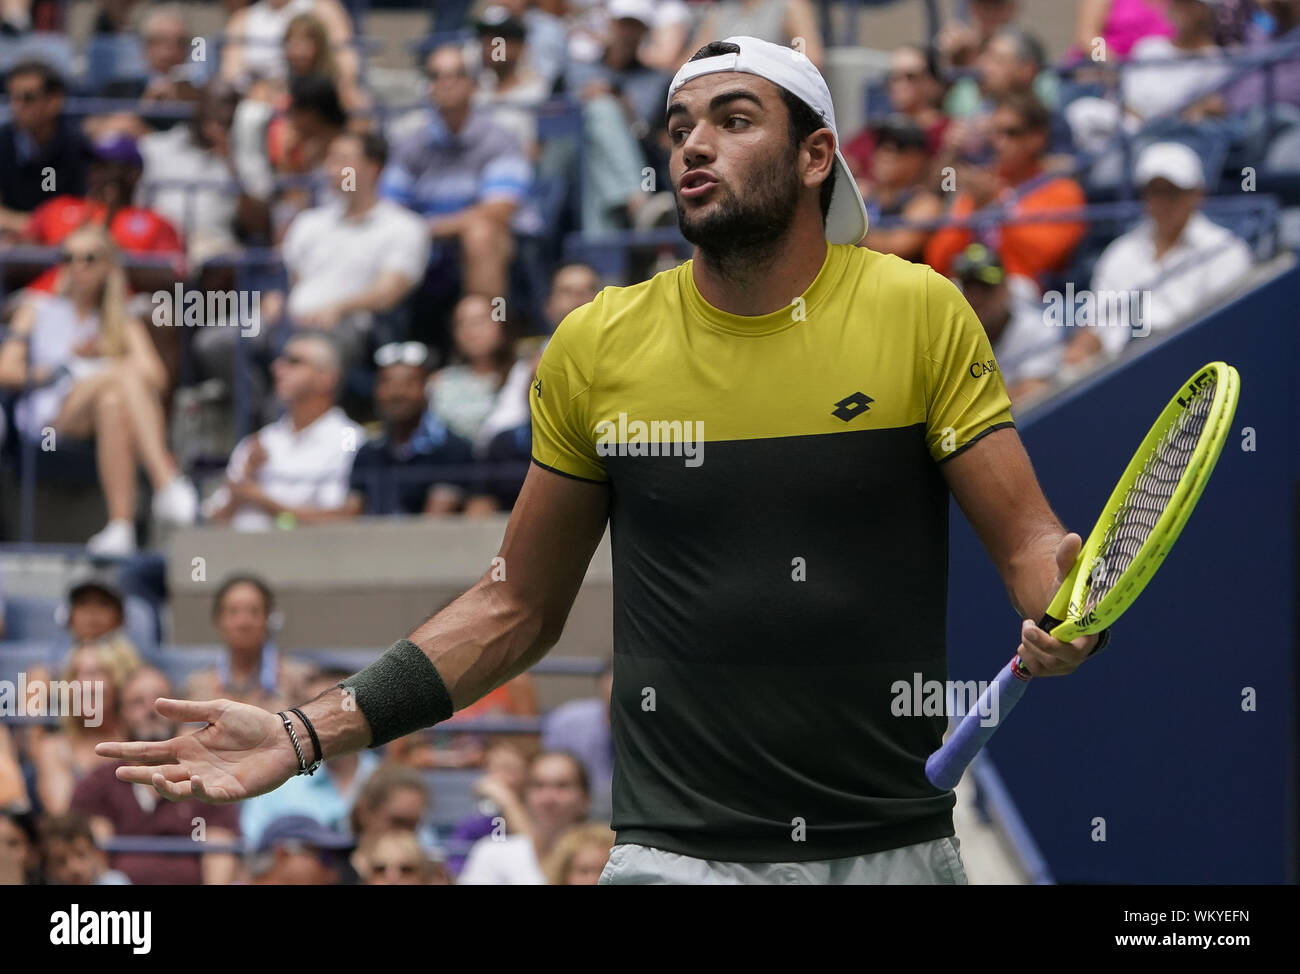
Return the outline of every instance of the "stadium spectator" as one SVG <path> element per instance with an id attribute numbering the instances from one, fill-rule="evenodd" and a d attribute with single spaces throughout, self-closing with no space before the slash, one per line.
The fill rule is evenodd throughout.
<path id="1" fill-rule="evenodd" d="M 104 227 L 119 250 L 133 256 L 155 256 L 169 259 L 163 266 L 131 268 L 127 273 L 128 281 L 136 291 L 147 293 L 170 288 L 183 272 L 184 247 L 176 228 L 155 211 L 134 204 L 136 190 L 142 174 L 144 162 L 135 140 L 128 135 L 119 133 L 106 136 L 93 143 L 84 197 L 61 194 L 49 199 L 34 210 L 21 233 L 25 241 L 38 246 L 54 247 L 64 242 L 69 235 L 88 225 Z M 51 292 L 55 291 L 59 268 L 50 267 L 27 286 L 28 291 Z"/>
<path id="2" fill-rule="evenodd" d="M 132 885 L 131 879 L 119 870 L 109 868 L 107 855 L 97 844 L 88 819 L 83 815 L 72 812 L 59 815 L 48 815 L 40 823 L 41 848 L 47 882 L 51 885 Z"/>
<path id="3" fill-rule="evenodd" d="M 267 160 L 275 176 L 292 177 L 314 174 L 326 166 L 329 149 L 335 138 L 344 131 L 348 123 L 348 116 L 340 100 L 337 87 L 331 79 L 317 74 L 290 78 L 288 106 L 283 114 L 272 119 L 266 130 L 265 148 Z M 272 232 L 276 240 L 280 239 L 295 215 L 311 204 L 312 194 L 309 188 L 295 184 L 278 193 L 272 209 Z"/>
<path id="4" fill-rule="evenodd" d="M 110 78 L 99 93 L 105 97 L 137 99 L 144 102 L 193 100 L 203 84 L 202 63 L 195 58 L 191 43 L 191 34 L 182 8 L 174 5 L 161 4 L 152 8 L 144 15 L 138 31 L 144 56 L 144 73 L 138 76 Z"/>
<path id="5" fill-rule="evenodd" d="M 610 0 L 606 7 L 610 22 L 606 43 L 599 59 L 588 63 L 572 61 L 566 73 L 566 89 L 587 101 L 599 94 L 613 94 L 619 98 L 637 137 L 644 138 L 663 116 L 665 98 L 670 77 L 663 71 L 644 65 L 638 53 L 656 20 L 655 5 L 649 0 Z"/>
<path id="6" fill-rule="evenodd" d="M 479 840 L 472 847 L 459 880 L 460 885 L 545 885 L 546 881 L 540 864 L 555 848 L 560 838 L 569 828 L 584 821 L 588 813 L 590 795 L 586 771 L 578 758 L 564 752 L 542 752 L 530 764 L 525 792 L 525 801 L 532 827 L 531 832 L 499 838 L 492 836 Z"/>
<path id="7" fill-rule="evenodd" d="M 472 442 L 478 437 L 480 429 L 495 405 L 497 396 L 515 360 L 512 342 L 506 322 L 498 312 L 498 305 L 484 295 L 470 293 L 457 303 L 453 316 L 454 357 L 452 363 L 436 372 L 430 381 L 430 398 L 432 411 L 454 433 Z"/>
<path id="8" fill-rule="evenodd" d="M 1121 300 L 1119 320 L 1094 322 L 1095 327 L 1078 328 L 1065 351 L 1065 363 L 1075 367 L 1102 355 L 1117 355 L 1133 335 L 1164 331 L 1181 322 L 1241 281 L 1254 263 L 1250 246 L 1227 229 L 1212 222 L 1201 212 L 1205 183 L 1202 162 L 1190 148 L 1174 142 L 1150 144 L 1139 156 L 1134 177 L 1140 189 L 1147 217 L 1137 227 L 1113 241 L 1096 261 L 1091 287 L 1099 308 L 1113 295 Z M 1137 321 L 1131 311 L 1134 300 L 1139 301 Z"/>
<path id="9" fill-rule="evenodd" d="M 690 39 L 694 18 L 690 6 L 682 0 L 660 0 L 655 5 L 655 18 L 650 32 L 641 45 L 640 54 L 641 61 L 649 67 L 672 74 L 689 55 L 686 46 Z"/>
<path id="10" fill-rule="evenodd" d="M 338 885 L 345 865 L 344 853 L 354 845 L 351 839 L 305 815 L 284 815 L 269 823 L 257 845 L 257 852 L 249 858 L 248 871 L 252 885 Z"/>
<path id="11" fill-rule="evenodd" d="M 368 779 L 379 765 L 379 758 L 370 751 L 361 751 L 327 761 L 312 775 L 296 776 L 274 791 L 244 801 L 240 806 L 240 830 L 249 842 L 260 843 L 276 820 L 286 816 L 306 816 L 323 827 L 342 832 L 348 831 L 351 810 Z M 349 671 L 324 669 L 308 682 L 304 699 L 311 699 L 335 686 L 350 675 Z M 308 740 L 303 746 L 312 747 Z"/>
<path id="12" fill-rule="evenodd" d="M 977 231 L 952 227 L 936 230 L 926 247 L 925 261 L 947 276 L 955 257 L 979 236 L 999 256 L 1007 273 L 1025 276 L 1042 286 L 1042 276 L 1063 270 L 1085 231 L 1085 225 L 1075 221 L 1015 223 L 1017 217 L 1082 207 L 1085 202 L 1083 190 L 1075 180 L 1045 171 L 1044 162 L 1051 116 L 1045 106 L 1033 95 L 1011 94 L 1000 101 L 992 117 L 995 160 L 992 171 L 966 165 L 956 172 L 959 192 L 948 213 L 955 220 L 964 220 L 976 215 L 996 216 L 1007 222 Z"/>
<path id="13" fill-rule="evenodd" d="M 60 679 L 74 688 L 80 699 L 80 713 L 59 713 L 59 730 L 55 732 L 45 728 L 30 728 L 29 754 L 35 769 L 36 796 L 44 812 L 56 814 L 68 811 L 77 783 L 107 762 L 93 750 L 98 742 L 124 740 L 120 735 L 126 732 L 121 710 L 122 693 L 128 679 L 142 664 L 139 654 L 127 640 L 119 636 L 113 639 L 82 644 L 72 650 Z M 76 699 L 70 693 L 69 702 L 75 705 Z"/>
<path id="14" fill-rule="evenodd" d="M 284 42 L 290 23 L 303 14 L 311 14 L 323 25 L 332 49 L 340 76 L 354 78 L 358 75 L 357 56 L 351 45 L 352 27 L 347 11 L 339 0 L 257 0 L 232 14 L 226 26 L 220 75 L 227 82 L 245 86 L 258 79 L 281 80 L 289 73 L 290 61 Z"/>
<path id="15" fill-rule="evenodd" d="M 484 774 L 474 783 L 473 792 L 480 799 L 478 812 L 458 822 L 452 830 L 451 840 L 456 843 L 471 843 L 493 834 L 503 824 L 505 834 L 521 834 L 529 832 L 531 826 L 524 800 L 524 792 L 528 771 L 528 760 L 518 743 L 502 738 L 489 745 L 484 756 Z M 452 873 L 458 875 L 464 867 L 467 856 L 454 852 L 446 862 Z"/>
<path id="16" fill-rule="evenodd" d="M 420 829 L 429 807 L 428 790 L 424 779 L 419 772 L 402 764 L 386 763 L 373 771 L 361 786 L 347 819 L 351 833 L 359 842 L 396 831 L 415 833 Z"/>
<path id="17" fill-rule="evenodd" d="M 230 132 L 239 98 L 235 90 L 216 82 L 201 92 L 191 121 L 142 137 L 137 143 L 144 165 L 136 191 L 136 200 L 182 231 L 189 265 L 199 267 L 209 258 L 238 249 L 237 233 L 243 213 L 254 204 L 237 186 L 231 156 Z M 179 183 L 199 184 L 185 187 Z"/>
<path id="18" fill-rule="evenodd" d="M 1037 286 L 1028 279 L 1007 275 L 996 255 L 984 245 L 976 243 L 966 248 L 954 262 L 954 276 L 987 333 L 1013 407 L 1047 389 L 1060 370 L 1065 339 L 1063 329 L 1047 320 Z"/>
<path id="19" fill-rule="evenodd" d="M 530 159 L 535 158 L 537 146 L 536 107 L 548 97 L 553 86 L 529 66 L 526 23 L 503 6 L 493 5 L 486 8 L 475 23 L 481 64 L 474 101 L 476 105 L 486 111 L 497 125 L 509 131 Z"/>
<path id="20" fill-rule="evenodd" d="M 613 777 L 614 754 L 610 722 L 610 702 L 613 678 L 611 662 L 602 673 L 597 694 L 592 697 L 573 700 L 555 707 L 543 719 L 541 745 L 543 750 L 572 754 L 582 762 L 587 773 L 592 797 L 593 815 L 607 817 L 610 810 L 610 795 Z"/>
<path id="21" fill-rule="evenodd" d="M 387 143 L 376 133 L 343 133 L 333 139 L 325 162 L 331 198 L 326 204 L 299 213 L 288 228 L 281 248 L 290 283 L 284 313 L 295 328 L 320 329 L 332 333 L 350 366 L 362 359 L 375 316 L 392 311 L 404 300 L 423 276 L 429 252 L 428 235 L 419 218 L 403 207 L 378 195 L 378 180 L 387 160 Z"/>
<path id="22" fill-rule="evenodd" d="M 971 0 L 965 6 L 970 22 L 953 19 L 945 23 L 936 37 L 936 45 L 946 65 L 951 68 L 971 68 L 998 30 L 1016 21 L 1020 12 L 1018 0 Z"/>
<path id="23" fill-rule="evenodd" d="M 386 345 L 375 351 L 375 410 L 383 424 L 383 431 L 360 446 L 352 466 L 346 512 L 350 515 L 426 514 L 440 517 L 458 511 L 465 499 L 466 486 L 473 480 L 466 468 L 474 461 L 470 441 L 451 432 L 429 405 L 427 386 L 429 375 L 429 350 L 421 343 L 405 342 Z M 448 465 L 463 469 L 446 474 L 439 469 Z"/>
<path id="24" fill-rule="evenodd" d="M 722 0 L 705 11 L 689 49 L 693 52 L 708 43 L 732 36 L 750 36 L 786 46 L 794 46 L 797 40 L 802 41 L 801 50 L 820 70 L 824 62 L 824 49 L 813 5 L 807 0 Z"/>
<path id="25" fill-rule="evenodd" d="M 615 841 L 615 834 L 604 824 L 587 824 L 571 828 L 560 840 L 544 866 L 547 885 L 597 885 Z"/>
<path id="26" fill-rule="evenodd" d="M 427 124 L 399 139 L 381 179 L 381 192 L 425 217 L 434 245 L 432 278 L 439 283 L 457 267 L 464 292 L 497 297 L 506 294 L 507 272 L 515 249 L 511 224 L 532 180 L 529 163 L 513 136 L 472 105 L 475 87 L 458 46 L 442 45 L 431 52 L 425 65 L 432 84 L 433 110 L 426 115 Z"/>
<path id="27" fill-rule="evenodd" d="M 921 224 L 938 220 L 943 212 L 943 203 L 939 196 L 926 187 L 927 165 L 927 141 L 925 132 L 909 116 L 897 115 L 883 120 L 873 131 L 874 146 L 868 178 L 858 180 L 868 209 L 869 229 L 863 245 L 876 251 L 895 254 L 910 261 L 921 261 L 930 230 L 903 226 L 882 229 L 876 221 L 883 219 L 900 219 L 907 224 Z"/>
<path id="28" fill-rule="evenodd" d="M 1079 0 L 1076 16 L 1075 31 L 1076 54 L 1094 58 L 1098 39 L 1104 41 L 1104 60 L 1125 60 L 1136 44 L 1146 38 L 1154 36 L 1171 37 L 1176 30 L 1168 18 L 1166 0 Z"/>
<path id="29" fill-rule="evenodd" d="M 32 812 L 0 807 L 0 885 L 40 885 L 43 880 L 41 873 L 38 829 L 36 817 Z"/>
<path id="30" fill-rule="evenodd" d="M 396 831 L 381 834 L 367 840 L 359 847 L 355 860 L 364 885 L 449 885 L 445 867 L 431 859 L 412 832 Z"/>
<path id="31" fill-rule="evenodd" d="M 892 112 L 906 116 L 924 131 L 926 155 L 934 155 L 939 149 L 950 118 L 940 108 L 946 88 L 939 76 L 937 57 L 933 48 L 914 45 L 903 45 L 892 52 L 887 80 L 889 101 Z M 845 142 L 842 152 L 855 176 L 862 177 L 870 173 L 871 158 L 875 145 L 875 127 L 874 122 Z"/>
<path id="32" fill-rule="evenodd" d="M 54 434 L 77 438 L 95 438 L 99 477 L 109 515 L 109 524 L 87 542 L 93 553 L 126 555 L 135 551 L 136 465 L 144 466 L 154 488 L 153 509 L 156 517 L 183 525 L 194 521 L 197 503 L 195 488 L 180 472 L 176 460 L 168 450 L 161 401 L 167 382 L 166 370 L 143 323 L 128 314 L 125 301 L 126 280 L 111 242 L 102 229 L 91 227 L 76 231 L 63 241 L 63 267 L 56 281 L 57 294 L 31 296 L 14 315 L 9 337 L 0 348 L 0 386 L 21 387 L 30 382 L 33 388 L 17 402 L 18 426 L 30 437 L 38 439 Z"/>
<path id="33" fill-rule="evenodd" d="M 67 610 L 66 625 L 73 644 L 78 645 L 108 638 L 122 628 L 125 622 L 125 603 L 122 591 L 113 581 L 102 575 L 93 575 L 78 581 L 71 586 L 67 593 Z"/>
<path id="34" fill-rule="evenodd" d="M 21 766 L 19 749 L 6 724 L 0 723 L 0 809 L 29 809 L 31 804 Z"/>
<path id="35" fill-rule="evenodd" d="M 1272 98 L 1277 102 L 1300 107 L 1300 60 L 1293 56 L 1281 60 L 1270 72 L 1262 68 L 1248 73 L 1229 88 L 1226 98 L 1229 111 L 1234 114 L 1265 104 L 1271 90 Z M 1263 54 L 1284 40 L 1293 41 L 1300 39 L 1300 0 L 1267 0 L 1262 5 L 1269 18 L 1267 27 L 1257 26 L 1247 34 L 1245 52 L 1251 54 Z"/>
<path id="36" fill-rule="evenodd" d="M 308 331 L 292 336 L 273 365 L 276 395 L 285 408 L 284 416 L 241 441 L 233 450 L 226 472 L 226 482 L 205 503 L 205 512 L 211 520 L 230 524 L 238 530 L 266 530 L 276 523 L 310 523 L 343 517 L 350 469 L 364 432 L 335 403 L 341 377 L 341 356 L 333 340 L 322 332 Z"/>
<path id="37" fill-rule="evenodd" d="M 114 836 L 187 837 L 195 836 L 195 817 L 203 820 L 202 838 L 213 843 L 232 842 L 239 836 L 237 805 L 204 806 L 193 798 L 174 802 L 161 799 L 150 786 L 124 784 L 114 775 L 121 763 L 114 761 L 101 764 L 78 783 L 71 799 L 71 810 L 87 817 L 100 843 Z M 225 885 L 233 879 L 238 863 L 230 853 L 211 852 L 202 854 L 143 853 L 114 853 L 110 864 L 138 885 Z M 175 735 L 179 729 L 174 721 L 157 713 L 156 700 L 174 696 L 171 683 L 162 671 L 148 665 L 138 668 L 122 686 L 122 722 L 129 741 L 163 741 Z"/>
<path id="38" fill-rule="evenodd" d="M 19 234 L 26 228 L 31 213 L 42 203 L 58 195 L 81 196 L 85 193 L 87 143 L 74 121 L 63 114 L 66 87 L 61 75 L 44 62 L 27 60 L 12 66 L 4 79 L 11 117 L 0 129 L 0 234 Z"/>
<path id="39" fill-rule="evenodd" d="M 1223 97 L 1212 92 L 1232 71 L 1216 40 L 1215 3 L 1211 0 L 1168 0 L 1167 13 L 1176 30 L 1172 37 L 1159 34 L 1146 37 L 1133 46 L 1130 56 L 1131 64 L 1122 75 L 1122 96 L 1126 110 L 1144 122 L 1177 111 L 1190 121 L 1224 114 Z M 1143 61 L 1164 62 L 1141 67 Z M 1185 59 L 1185 64 L 1167 63 Z"/>
<path id="40" fill-rule="evenodd" d="M 212 603 L 211 620 L 228 655 L 213 668 L 195 673 L 186 681 L 183 695 L 190 700 L 231 699 L 273 710 L 278 709 L 290 694 L 286 693 L 287 668 L 271 638 L 271 621 L 274 610 L 274 595 L 268 584 L 256 575 L 238 574 L 225 579 L 218 588 Z"/>

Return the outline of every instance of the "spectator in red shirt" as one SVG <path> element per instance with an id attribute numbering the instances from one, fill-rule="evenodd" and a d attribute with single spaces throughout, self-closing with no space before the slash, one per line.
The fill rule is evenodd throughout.
<path id="1" fill-rule="evenodd" d="M 168 269 L 133 269 L 128 276 L 133 288 L 141 293 L 170 288 L 182 272 L 184 247 L 179 235 L 172 225 L 154 211 L 132 205 L 135 189 L 143 169 L 143 161 L 134 140 L 124 134 L 116 134 L 93 144 L 86 197 L 58 196 L 38 206 L 31 215 L 23 234 L 26 241 L 39 246 L 57 247 L 74 231 L 88 224 L 106 227 L 113 240 L 122 251 L 132 255 L 162 255 L 174 258 Z M 49 268 L 27 287 L 32 290 L 49 293 L 54 291 L 58 268 Z"/>
<path id="2" fill-rule="evenodd" d="M 234 805 L 205 805 L 191 798 L 175 802 L 162 799 L 151 787 L 119 782 L 114 773 L 120 762 L 107 762 L 79 782 L 72 796 L 72 810 L 88 816 L 100 842 L 112 836 L 192 837 L 212 842 L 233 842 L 238 836 L 238 807 Z M 135 885 L 164 884 L 170 885 L 227 884 L 233 880 L 238 864 L 233 853 L 209 853 L 197 854 L 118 853 L 111 857 L 111 867 L 125 873 Z M 175 696 L 169 681 L 159 669 L 144 665 L 128 679 L 122 690 L 121 713 L 129 741 L 160 741 L 172 738 L 178 731 L 176 724 L 155 712 L 157 698 Z M 202 827 L 195 824 L 195 819 L 202 819 Z"/>
<path id="3" fill-rule="evenodd" d="M 966 165 L 958 169 L 956 182 L 959 192 L 948 214 L 954 220 L 965 220 L 976 214 L 1000 215 L 1007 221 L 978 230 L 951 227 L 935 231 L 925 250 L 925 261 L 941 273 L 949 276 L 954 258 L 972 242 L 981 242 L 998 254 L 1007 273 L 1023 275 L 1041 283 L 1045 274 L 1063 270 L 1087 228 L 1085 224 L 1072 219 L 1059 222 L 1015 222 L 1018 217 L 1081 207 L 1086 203 L 1083 190 L 1075 180 L 1045 171 L 1043 162 L 1050 124 L 1050 113 L 1035 96 L 1018 92 L 1000 100 L 993 116 L 994 163 L 991 170 Z"/>

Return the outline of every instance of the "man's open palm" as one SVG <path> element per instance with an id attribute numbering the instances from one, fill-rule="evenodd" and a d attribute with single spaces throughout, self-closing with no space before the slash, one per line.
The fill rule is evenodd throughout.
<path id="1" fill-rule="evenodd" d="M 207 726 L 195 733 L 160 742 L 113 742 L 96 744 L 95 753 L 127 762 L 115 772 L 119 780 L 153 786 L 161 796 L 173 801 L 192 797 L 208 803 L 231 803 L 271 791 L 295 774 L 299 766 L 281 720 L 275 715 L 260 708 L 228 700 L 191 701 L 159 698 L 155 704 L 159 714 L 177 722 L 207 722 Z"/>

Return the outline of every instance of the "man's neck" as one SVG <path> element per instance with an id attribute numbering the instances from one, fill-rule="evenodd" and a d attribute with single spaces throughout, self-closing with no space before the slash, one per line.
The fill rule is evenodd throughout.
<path id="1" fill-rule="evenodd" d="M 440 111 L 441 117 L 448 131 L 457 135 L 467 122 L 469 115 L 469 110 L 468 106 L 462 110 L 452 111 L 444 109 Z"/>
<path id="2" fill-rule="evenodd" d="M 288 412 L 295 432 L 299 432 L 324 415 L 332 407 L 332 399 L 325 397 L 314 396 L 291 405 Z"/>
<path id="3" fill-rule="evenodd" d="M 386 434 L 390 442 L 395 445 L 403 445 L 409 441 L 419 426 L 421 416 L 416 416 L 411 419 L 393 422 L 387 425 Z"/>
<path id="4" fill-rule="evenodd" d="M 737 316 L 762 316 L 790 306 L 795 298 L 803 294 L 818 275 L 827 257 L 827 245 L 819 217 L 817 222 L 796 220 L 787 233 L 769 246 L 721 255 L 707 254 L 697 246 L 692 264 L 692 272 L 697 287 L 704 300 L 718 310 Z"/>
<path id="5" fill-rule="evenodd" d="M 374 187 L 363 188 L 357 187 L 356 191 L 346 194 L 345 213 L 350 217 L 361 217 L 367 214 L 376 204 L 378 197 Z"/>

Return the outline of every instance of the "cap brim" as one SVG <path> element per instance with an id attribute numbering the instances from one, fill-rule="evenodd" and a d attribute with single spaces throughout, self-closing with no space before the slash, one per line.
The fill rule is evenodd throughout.
<path id="1" fill-rule="evenodd" d="M 868 229 L 868 220 L 866 207 L 854 177 L 845 159 L 837 147 L 835 154 L 837 174 L 830 206 L 825 221 L 825 237 L 829 243 L 856 245 L 865 237 Z"/>

